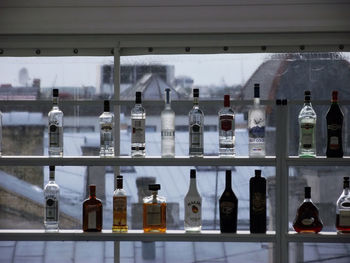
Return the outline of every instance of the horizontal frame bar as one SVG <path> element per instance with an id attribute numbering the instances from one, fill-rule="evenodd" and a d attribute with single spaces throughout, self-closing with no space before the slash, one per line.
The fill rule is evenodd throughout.
<path id="1" fill-rule="evenodd" d="M 301 158 L 297 156 L 292 156 L 287 158 L 287 165 L 290 166 L 350 166 L 350 156 L 348 156 L 341 158 L 328 158 L 325 156 L 318 156 L 314 158 Z"/>
<path id="2" fill-rule="evenodd" d="M 297 233 L 293 231 L 290 231 L 286 236 L 287 241 L 290 242 L 312 243 L 350 243 L 350 235 L 348 234 L 339 234 L 335 232 L 321 232 L 317 234 L 308 234 L 310 233 L 305 234 L 301 233 Z"/>

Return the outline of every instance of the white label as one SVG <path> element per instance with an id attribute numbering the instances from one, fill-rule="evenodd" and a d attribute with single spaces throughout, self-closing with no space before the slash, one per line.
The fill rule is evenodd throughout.
<path id="1" fill-rule="evenodd" d="M 91 211 L 89 212 L 88 213 L 88 229 L 96 229 L 96 211 Z"/>
<path id="2" fill-rule="evenodd" d="M 161 223 L 161 205 L 150 205 L 152 206 L 147 206 L 147 225 L 160 225 Z"/>
<path id="3" fill-rule="evenodd" d="M 48 197 L 46 200 L 46 211 L 45 220 L 48 221 L 58 221 L 58 202 L 56 198 L 52 197 Z"/>
<path id="4" fill-rule="evenodd" d="M 338 137 L 334 136 L 333 136 L 331 137 L 330 138 L 330 144 L 333 145 L 338 145 L 339 144 L 339 140 Z"/>
<path id="5" fill-rule="evenodd" d="M 312 224 L 314 222 L 314 218 L 306 218 L 301 221 L 303 225 L 307 226 Z"/>
<path id="6" fill-rule="evenodd" d="M 305 123 L 301 125 L 301 139 L 302 147 L 305 148 L 312 148 L 314 132 L 314 124 L 309 123 Z"/>
<path id="7" fill-rule="evenodd" d="M 348 210 L 340 210 L 339 213 L 339 226 L 347 227 L 350 226 L 350 211 Z"/>
<path id="8" fill-rule="evenodd" d="M 132 143 L 145 143 L 145 119 L 132 119 Z"/>
<path id="9" fill-rule="evenodd" d="M 201 200 L 198 198 L 189 198 L 185 200 L 185 221 L 188 226 L 196 226 L 201 225 Z"/>

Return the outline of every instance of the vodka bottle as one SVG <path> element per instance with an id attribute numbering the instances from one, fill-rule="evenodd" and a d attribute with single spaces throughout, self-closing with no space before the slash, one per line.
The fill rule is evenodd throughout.
<path id="1" fill-rule="evenodd" d="M 110 112 L 110 104 L 108 100 L 104 100 L 104 112 L 100 115 L 99 119 L 100 129 L 100 155 L 101 157 L 106 156 L 114 156 L 114 114 Z"/>
<path id="2" fill-rule="evenodd" d="M 299 141 L 299 152 L 298 150 L 299 157 L 316 157 L 316 114 L 312 106 L 310 101 L 311 97 L 311 91 L 305 91 L 305 98 L 304 105 L 300 112 L 298 117 L 300 130 Z"/>
<path id="3" fill-rule="evenodd" d="M 142 103 L 141 96 L 141 92 L 136 92 L 136 96 L 135 105 L 133 109 L 131 111 L 131 130 L 132 134 L 131 139 L 131 156 L 134 157 L 144 157 L 145 155 L 145 120 L 146 114 L 144 109 L 141 104 Z"/>
<path id="4" fill-rule="evenodd" d="M 223 157 L 233 157 L 235 153 L 234 151 L 235 141 L 235 117 L 234 112 L 230 106 L 230 96 L 225 94 L 224 99 L 224 108 L 219 111 L 219 155 Z"/>
<path id="5" fill-rule="evenodd" d="M 184 225 L 185 231 L 190 232 L 197 232 L 201 231 L 202 223 L 201 215 L 202 213 L 201 205 L 202 203 L 202 199 L 197 189 L 196 182 L 196 170 L 192 169 L 191 168 L 190 175 L 190 184 L 189 189 L 186 195 L 184 200 L 185 214 Z"/>
<path id="6" fill-rule="evenodd" d="M 59 215 L 59 195 L 60 191 L 59 187 L 55 182 L 55 166 L 50 166 L 49 182 L 45 185 L 44 190 L 44 195 L 45 201 L 44 208 L 45 206 L 44 217 L 44 225 L 46 230 L 51 231 L 58 231 Z"/>
<path id="7" fill-rule="evenodd" d="M 260 84 L 254 84 L 254 103 L 253 107 L 249 110 L 248 115 L 249 142 L 249 157 L 265 157 L 265 129 L 266 115 L 264 107 L 260 105 Z"/>
<path id="8" fill-rule="evenodd" d="M 199 107 L 198 101 L 199 97 L 199 89 L 193 89 L 193 107 L 189 113 L 189 153 L 190 157 L 202 157 L 203 155 L 203 137 L 204 119 L 204 115 L 202 111 Z"/>
<path id="9" fill-rule="evenodd" d="M 165 92 L 166 92 L 165 101 L 165 108 L 161 113 L 161 153 L 162 157 L 174 157 L 175 155 L 175 112 L 171 109 L 170 102 L 170 89 L 166 89 Z"/>
<path id="10" fill-rule="evenodd" d="M 336 227 L 338 232 L 341 233 L 350 233 L 350 200 L 349 181 L 349 177 L 344 177 L 343 186 L 343 191 L 336 203 Z"/>
<path id="11" fill-rule="evenodd" d="M 49 156 L 56 157 L 62 157 L 63 155 L 63 112 L 59 109 L 58 105 L 58 101 L 59 93 L 58 89 L 53 89 L 53 106 L 51 110 L 48 114 L 49 144 Z"/>
<path id="12" fill-rule="evenodd" d="M 127 218 L 127 197 L 126 192 L 123 188 L 123 176 L 117 176 L 117 188 L 114 192 L 113 197 L 113 226 L 112 228 L 113 232 L 126 232 L 128 231 Z"/>

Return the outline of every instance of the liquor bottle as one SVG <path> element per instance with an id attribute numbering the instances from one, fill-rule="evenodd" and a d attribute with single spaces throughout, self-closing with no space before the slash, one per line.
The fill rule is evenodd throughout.
<path id="1" fill-rule="evenodd" d="M 336 227 L 339 233 L 350 233 L 350 200 L 349 181 L 349 177 L 344 177 L 344 181 L 343 186 L 344 189 L 341 195 L 337 201 L 336 212 Z"/>
<path id="2" fill-rule="evenodd" d="M 127 220 L 127 196 L 125 191 L 123 188 L 123 176 L 117 176 L 117 188 L 114 192 L 113 197 L 113 229 L 112 227 L 113 232 L 126 232 L 128 231 Z"/>
<path id="3" fill-rule="evenodd" d="M 144 157 L 145 155 L 145 119 L 146 115 L 145 110 L 142 106 L 141 92 L 136 92 L 136 96 L 135 105 L 131 111 L 131 128 L 132 132 L 131 141 L 131 156 L 134 157 Z"/>
<path id="4" fill-rule="evenodd" d="M 235 117 L 234 112 L 230 106 L 230 96 L 225 94 L 224 99 L 224 108 L 219 111 L 219 155 L 222 157 L 233 157 L 235 154 L 234 148 L 235 146 Z"/>
<path id="5" fill-rule="evenodd" d="M 344 115 L 338 104 L 338 92 L 333 90 L 332 95 L 332 103 L 330 107 L 326 116 L 327 124 L 327 146 L 326 157 L 343 157 L 342 135 L 343 119 Z"/>
<path id="6" fill-rule="evenodd" d="M 94 185 L 89 185 L 90 194 L 89 199 L 86 199 L 83 203 L 83 231 L 86 232 L 101 232 L 102 228 L 103 220 L 103 211 L 102 202 L 98 199 L 96 197 L 96 186 Z"/>
<path id="7" fill-rule="evenodd" d="M 191 169 L 190 174 L 190 184 L 189 189 L 185 197 L 184 202 L 185 211 L 184 216 L 184 228 L 186 232 L 197 232 L 201 231 L 202 223 L 201 217 L 202 211 L 202 206 L 201 208 L 202 200 L 202 199 L 197 189 L 196 182 L 196 171 L 197 170 Z"/>
<path id="8" fill-rule="evenodd" d="M 319 212 L 318 209 L 313 203 L 311 199 L 311 187 L 305 187 L 305 198 L 303 202 L 299 207 L 297 211 L 297 213 L 293 223 L 293 227 L 297 233 L 317 233 L 321 231 L 323 227 L 323 224 L 319 216 Z"/>
<path id="9" fill-rule="evenodd" d="M 59 200 L 60 190 L 59 186 L 55 183 L 55 166 L 50 166 L 49 169 L 50 170 L 49 175 L 49 180 L 47 184 L 45 185 L 44 190 L 45 206 L 44 204 L 45 209 L 44 216 L 44 225 L 46 230 L 49 231 L 58 231 L 59 215 Z"/>
<path id="10" fill-rule="evenodd" d="M 104 112 L 99 116 L 100 134 L 100 155 L 101 157 L 110 156 L 114 156 L 114 114 L 110 112 L 110 104 L 108 100 L 104 100 Z"/>
<path id="11" fill-rule="evenodd" d="M 148 186 L 151 192 L 151 196 L 143 198 L 143 229 L 145 233 L 160 232 L 166 232 L 166 202 L 165 198 L 158 195 L 158 190 L 160 190 L 160 184 L 152 184 Z"/>
<path id="12" fill-rule="evenodd" d="M 311 98 L 311 91 L 305 91 L 305 96 L 304 105 L 300 112 L 298 117 L 300 130 L 299 143 L 299 157 L 315 157 L 316 155 L 316 114 L 310 102 Z"/>
<path id="13" fill-rule="evenodd" d="M 175 112 L 171 109 L 170 102 L 170 89 L 167 88 L 165 91 L 165 108 L 161 113 L 161 153 L 162 157 L 174 157 L 175 155 Z"/>
<path id="14" fill-rule="evenodd" d="M 192 157 L 202 157 L 203 155 L 203 143 L 204 115 L 202 111 L 199 107 L 199 89 L 193 89 L 193 107 L 189 113 L 189 156 Z"/>
<path id="15" fill-rule="evenodd" d="M 2 154 L 2 125 L 3 127 L 2 119 L 3 115 L 2 117 L 2 113 L 0 110 L 0 157 Z"/>
<path id="16" fill-rule="evenodd" d="M 223 233 L 236 233 L 237 229 L 238 206 L 238 200 L 232 189 L 231 184 L 231 170 L 226 170 L 226 187 L 219 200 L 220 220 L 220 231 Z"/>
<path id="17" fill-rule="evenodd" d="M 48 114 L 48 118 L 49 142 L 49 156 L 56 157 L 62 157 L 63 155 L 63 112 L 59 109 L 58 105 L 58 101 L 59 93 L 58 89 L 53 89 L 53 106 L 51 110 Z"/>
<path id="18" fill-rule="evenodd" d="M 248 115 L 248 119 L 249 141 L 249 157 L 265 157 L 266 153 L 265 152 L 265 133 L 266 113 L 264 107 L 260 105 L 260 84 L 254 84 L 254 103 L 253 107 L 249 110 Z"/>
<path id="19" fill-rule="evenodd" d="M 261 170 L 255 170 L 255 177 L 250 178 L 250 233 L 266 233 L 266 179 L 263 177 L 261 177 Z"/>

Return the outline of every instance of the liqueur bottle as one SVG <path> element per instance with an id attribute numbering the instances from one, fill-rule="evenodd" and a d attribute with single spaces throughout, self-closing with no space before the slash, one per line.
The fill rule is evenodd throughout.
<path id="1" fill-rule="evenodd" d="M 305 96 L 304 105 L 300 112 L 298 117 L 300 130 L 299 135 L 300 133 L 299 140 L 299 152 L 298 150 L 299 157 L 315 157 L 316 155 L 316 114 L 310 102 L 311 98 L 311 91 L 305 91 Z"/>
<path id="2" fill-rule="evenodd" d="M 120 176 L 117 176 L 117 188 L 114 192 L 113 197 L 113 226 L 112 228 L 113 232 L 126 232 L 128 231 L 127 220 L 127 196 L 125 191 L 123 188 L 123 176 L 118 175 Z"/>
<path id="3" fill-rule="evenodd" d="M 254 84 L 254 103 L 253 107 L 249 110 L 248 115 L 248 119 L 249 141 L 249 157 L 265 157 L 266 153 L 265 152 L 265 133 L 266 113 L 264 107 L 260 105 L 260 84 Z"/>
<path id="4" fill-rule="evenodd" d="M 108 100 L 104 100 L 104 112 L 99 116 L 100 134 L 100 155 L 101 157 L 114 156 L 114 114 L 110 112 L 110 104 Z"/>
<path id="5" fill-rule="evenodd" d="M 311 199 L 311 187 L 305 187 L 305 198 L 303 202 L 298 209 L 297 212 L 296 216 L 293 223 L 293 227 L 297 233 L 317 233 L 321 231 L 323 227 L 323 224 L 319 216 L 319 212 L 318 209 L 313 203 Z"/>
<path id="6" fill-rule="evenodd" d="M 342 111 L 339 106 L 338 101 L 338 92 L 333 90 L 332 95 L 332 103 L 328 111 L 326 116 L 327 124 L 327 144 L 326 157 L 343 157 L 342 135 L 343 119 L 344 116 Z"/>
<path id="7" fill-rule="evenodd" d="M 165 91 L 165 108 L 161 113 L 161 153 L 162 157 L 174 157 L 175 155 L 175 113 L 171 108 L 170 101 L 170 89 L 167 88 Z"/>
<path id="8" fill-rule="evenodd" d="M 230 96 L 225 94 L 224 99 L 224 108 L 219 111 L 219 155 L 222 157 L 233 157 L 235 154 L 235 149 L 234 151 L 235 143 L 235 117 L 234 112 L 230 106 Z"/>
<path id="9" fill-rule="evenodd" d="M 344 177 L 344 181 L 343 186 L 344 189 L 342 193 L 337 202 L 336 209 L 336 227 L 339 233 L 350 233 L 350 200 L 349 181 L 349 177 Z"/>
<path id="10" fill-rule="evenodd" d="M 142 106 L 141 92 L 136 92 L 136 96 L 135 105 L 131 111 L 131 128 L 132 132 L 131 139 L 131 156 L 134 157 L 144 157 L 145 155 L 145 121 L 146 115 L 145 110 Z"/>
<path id="11" fill-rule="evenodd" d="M 94 185 L 89 185 L 90 194 L 89 199 L 86 199 L 83 203 L 83 231 L 86 232 L 101 232 L 102 228 L 103 220 L 103 211 L 102 202 L 98 199 L 96 197 L 96 186 Z"/>
<path id="12" fill-rule="evenodd" d="M 250 233 L 266 233 L 266 179 L 263 177 L 261 177 L 261 170 L 255 170 L 255 177 L 250 178 Z"/>
<path id="13" fill-rule="evenodd" d="M 189 115 L 189 156 L 192 157 L 203 157 L 203 139 L 204 119 L 204 115 L 202 111 L 199 107 L 199 89 L 193 89 L 193 108 L 190 110 Z"/>
<path id="14" fill-rule="evenodd" d="M 231 184 L 231 170 L 226 170 L 226 187 L 219 200 L 220 220 L 220 231 L 223 233 L 236 233 L 237 229 L 238 206 L 238 200 L 232 189 Z"/>
<path id="15" fill-rule="evenodd" d="M 50 166 L 49 179 L 48 183 L 45 185 L 44 190 L 45 205 L 44 206 L 44 225 L 46 230 L 49 231 L 58 231 L 59 217 L 59 200 L 60 190 L 59 186 L 55 183 L 55 166 Z"/>
<path id="16" fill-rule="evenodd" d="M 196 170 L 192 169 L 191 168 L 190 175 L 190 184 L 189 189 L 185 197 L 184 202 L 185 211 L 184 228 L 186 232 L 197 232 L 201 231 L 202 223 L 201 215 L 202 213 L 202 209 L 201 205 L 202 203 L 202 199 L 197 189 L 196 182 Z"/>
<path id="17" fill-rule="evenodd" d="M 58 105 L 58 101 L 59 93 L 58 89 L 53 89 L 53 106 L 51 110 L 48 114 L 49 146 L 49 156 L 56 157 L 62 157 L 63 155 L 63 112 L 59 109 Z"/>
<path id="18" fill-rule="evenodd" d="M 148 186 L 151 192 L 151 196 L 145 197 L 143 200 L 143 229 L 145 233 L 150 233 L 154 232 L 156 233 L 162 232 L 160 233 L 166 232 L 166 200 L 164 197 L 158 196 L 158 190 L 160 190 L 160 184 L 152 184 Z"/>

